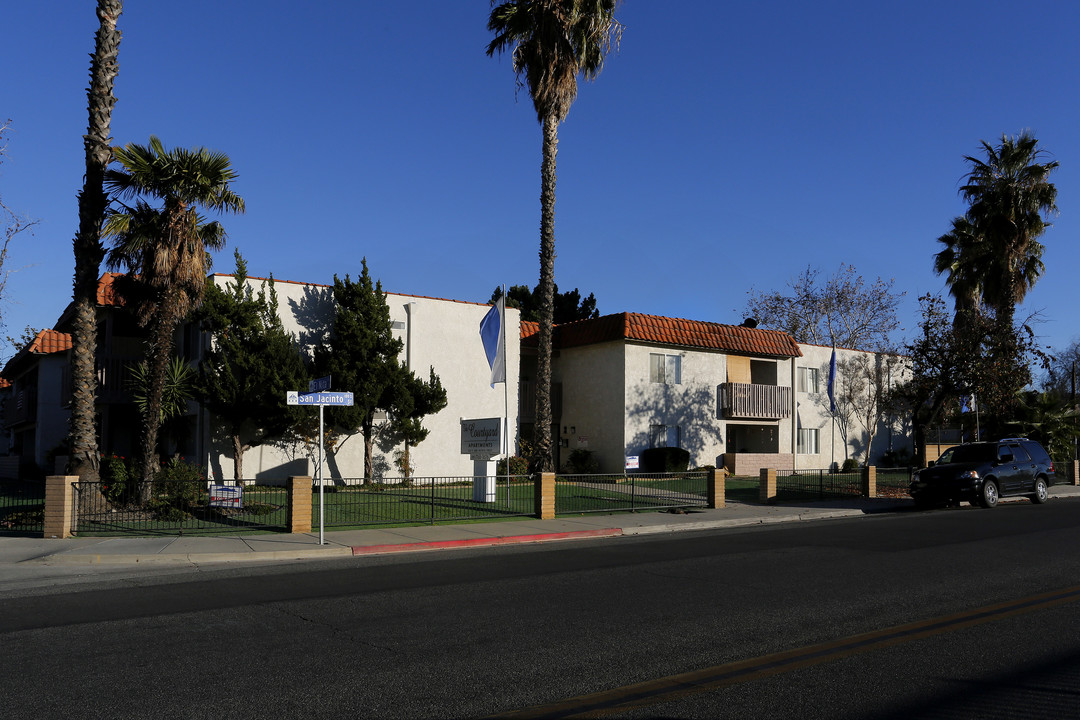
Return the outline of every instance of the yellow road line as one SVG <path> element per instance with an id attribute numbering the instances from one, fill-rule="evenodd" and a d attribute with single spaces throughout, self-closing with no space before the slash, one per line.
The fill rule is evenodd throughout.
<path id="1" fill-rule="evenodd" d="M 854 655 L 997 620 L 1080 600 L 1080 585 L 1069 588 L 978 608 L 968 611 L 888 628 L 782 652 L 643 682 L 493 716 L 503 718 L 552 718 L 599 717 L 619 711 L 673 701 L 688 696 L 836 660 Z"/>

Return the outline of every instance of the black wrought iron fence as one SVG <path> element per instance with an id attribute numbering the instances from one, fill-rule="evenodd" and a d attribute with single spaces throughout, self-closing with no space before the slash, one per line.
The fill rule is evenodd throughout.
<path id="1" fill-rule="evenodd" d="M 45 487 L 42 481 L 0 480 L 0 532 L 9 534 L 38 533 L 43 532 Z"/>
<path id="2" fill-rule="evenodd" d="M 78 482 L 74 484 L 73 530 L 81 535 L 95 535 L 136 534 L 140 535 L 209 534 L 244 531 L 286 531 L 288 501 L 286 488 L 245 483 L 238 485 L 233 483 L 217 484 L 201 481 L 156 481 L 145 487 L 136 482 L 120 489 L 103 482 Z"/>
<path id="3" fill-rule="evenodd" d="M 321 501 L 317 481 L 313 488 L 312 505 L 312 525 L 318 526 L 322 516 L 326 527 L 435 523 L 535 515 L 534 482 L 527 476 L 475 477 L 467 476 L 442 476 L 437 477 L 392 478 L 367 483 L 358 478 L 328 480 L 323 489 Z"/>
<path id="4" fill-rule="evenodd" d="M 877 497 L 900 498 L 908 498 L 913 467 L 877 467 L 876 472 L 876 485 Z"/>
<path id="5" fill-rule="evenodd" d="M 777 501 L 808 500 L 859 497 L 862 491 L 861 475 L 860 471 L 832 473 L 827 470 L 800 470 L 796 471 L 777 471 Z"/>
<path id="6" fill-rule="evenodd" d="M 1054 476 L 1052 479 L 1052 484 L 1072 484 L 1072 477 L 1073 459 L 1065 460 L 1053 460 L 1052 462 L 1054 469 Z"/>
<path id="7" fill-rule="evenodd" d="M 696 471 L 683 473 L 645 473 L 598 475 L 557 475 L 555 486 L 555 514 L 560 515 L 600 512 L 696 507 L 707 505 L 707 471 Z"/>

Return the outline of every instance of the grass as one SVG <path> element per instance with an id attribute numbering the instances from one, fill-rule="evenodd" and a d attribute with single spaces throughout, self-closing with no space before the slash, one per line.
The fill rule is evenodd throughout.
<path id="1" fill-rule="evenodd" d="M 44 514 L 44 483 L 12 482 L 0 482 L 0 530 L 7 532 L 29 532 L 42 530 Z"/>

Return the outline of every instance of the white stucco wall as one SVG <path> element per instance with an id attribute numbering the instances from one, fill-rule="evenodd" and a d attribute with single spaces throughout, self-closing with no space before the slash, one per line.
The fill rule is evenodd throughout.
<path id="1" fill-rule="evenodd" d="M 423 420 L 430 432 L 427 438 L 410 452 L 415 476 L 472 476 L 474 467 L 471 457 L 460 454 L 460 419 L 504 416 L 504 385 L 490 386 L 490 372 L 479 334 L 479 324 L 491 306 L 450 300 L 390 293 L 386 294 L 395 336 L 405 344 L 398 358 L 425 382 L 432 366 L 446 391 L 448 404 L 444 410 Z M 332 287 L 279 281 L 275 284 L 283 325 L 305 346 L 313 345 L 333 325 Z M 270 445 L 249 450 L 244 457 L 244 475 L 248 478 L 278 479 L 290 474 L 316 474 L 317 448 Z M 508 307 L 506 329 L 509 438 L 512 453 L 517 439 L 519 356 L 519 311 Z M 360 478 L 363 474 L 364 443 L 361 434 L 346 439 L 328 459 L 323 474 L 328 478 Z M 212 471 L 232 477 L 231 451 L 218 447 L 208 451 Z M 395 448 L 382 449 L 376 444 L 376 466 L 381 466 L 387 478 L 400 475 L 393 463 Z M 232 279 L 228 277 L 215 276 L 213 280 L 222 286 Z M 335 386 L 334 390 L 350 390 Z"/>
<path id="2" fill-rule="evenodd" d="M 797 459 L 799 468 L 828 468 L 833 464 L 842 465 L 846 458 L 853 457 L 861 463 L 867 460 L 866 442 L 868 437 L 865 425 L 856 415 L 850 413 L 846 420 L 847 427 L 846 436 L 840 423 L 833 420 L 829 410 L 829 398 L 827 394 L 828 375 L 832 348 L 827 346 L 799 344 L 803 357 L 796 359 L 796 366 L 818 368 L 820 379 L 820 393 L 795 392 L 795 398 L 798 427 L 819 429 L 820 453 L 813 455 L 800 454 Z M 910 447 L 910 433 L 901 425 L 884 420 L 877 426 L 869 454 L 871 464 L 879 464 L 885 452 L 891 448 L 897 450 Z M 877 361 L 875 354 L 863 351 L 837 348 L 838 375 L 843 372 L 843 360 L 866 355 L 871 362 Z M 910 363 L 900 357 L 900 363 L 891 376 L 892 385 L 900 384 L 910 372 Z M 841 383 L 838 376 L 837 387 Z"/>
<path id="3" fill-rule="evenodd" d="M 562 415 L 558 438 L 567 442 L 560 455 L 564 463 L 574 449 L 586 449 L 593 452 L 602 472 L 621 472 L 624 467 L 624 434 L 623 411 L 625 402 L 623 352 L 622 340 L 594 345 L 561 349 L 553 366 L 553 382 L 562 383 Z"/>
<path id="4" fill-rule="evenodd" d="M 627 455 L 637 455 L 650 446 L 650 426 L 659 424 L 680 427 L 680 446 L 690 452 L 690 465 L 719 465 L 719 457 L 724 451 L 724 422 L 718 418 L 717 387 L 726 380 L 727 368 L 724 353 L 630 343 L 626 343 L 625 360 L 625 446 Z M 650 357 L 652 353 L 679 355 L 681 359 L 681 384 L 663 384 L 650 382 Z"/>

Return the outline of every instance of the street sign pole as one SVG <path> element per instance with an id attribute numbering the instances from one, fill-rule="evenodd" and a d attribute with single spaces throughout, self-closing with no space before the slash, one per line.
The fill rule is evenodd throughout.
<path id="1" fill-rule="evenodd" d="M 319 446 L 320 450 L 319 457 L 319 484 L 320 516 L 319 539 L 320 546 L 325 544 L 324 534 L 325 520 L 325 513 L 324 490 L 323 470 L 325 450 L 324 445 L 325 441 L 324 426 L 324 406 L 319 404 L 319 433 L 320 441 Z"/>
<path id="2" fill-rule="evenodd" d="M 352 406 L 354 402 L 353 392 L 329 392 L 330 376 L 310 381 L 308 394 L 297 391 L 286 391 L 286 401 L 287 405 L 312 406 L 319 406 L 319 449 L 317 475 L 319 486 L 319 504 L 320 512 L 319 545 L 326 545 L 324 536 L 325 520 L 324 475 L 323 469 L 325 452 L 324 407 L 328 405 L 337 406 Z"/>

